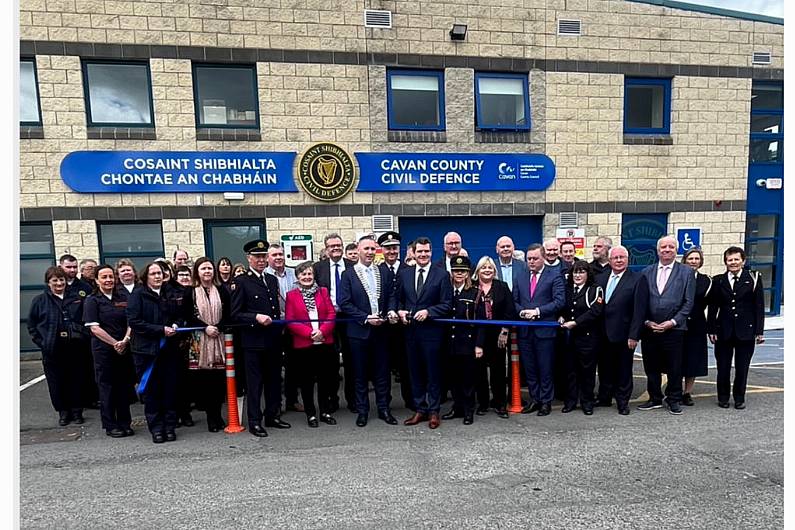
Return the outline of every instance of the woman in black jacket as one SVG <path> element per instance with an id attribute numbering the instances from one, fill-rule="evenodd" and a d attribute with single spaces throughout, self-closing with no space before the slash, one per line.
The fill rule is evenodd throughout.
<path id="1" fill-rule="evenodd" d="M 564 391 L 564 406 L 561 412 L 568 413 L 575 409 L 578 397 L 584 414 L 592 415 L 595 401 L 594 396 L 597 356 L 601 342 L 603 324 L 601 319 L 604 307 L 604 290 L 594 282 L 594 276 L 590 265 L 584 261 L 577 261 L 572 265 L 566 285 L 566 304 L 559 321 L 568 334 L 564 351 L 569 384 Z"/>
<path id="2" fill-rule="evenodd" d="M 84 424 L 81 392 L 86 383 L 79 354 L 88 337 L 82 320 L 84 296 L 78 294 L 66 295 L 66 272 L 60 267 L 54 266 L 48 268 L 45 273 L 46 291 L 33 299 L 27 322 L 28 331 L 34 343 L 41 349 L 43 366 L 53 408 L 59 412 L 59 426 L 65 426 L 72 422 L 79 424 Z"/>
<path id="3" fill-rule="evenodd" d="M 698 248 L 689 249 L 683 256 L 682 263 L 694 268 L 696 281 L 696 290 L 693 307 L 687 319 L 687 329 L 684 335 L 684 342 L 682 366 L 682 374 L 684 378 L 682 405 L 693 407 L 694 403 L 691 394 L 697 376 L 708 376 L 708 356 L 706 311 L 712 286 L 712 280 L 710 276 L 697 272 L 704 263 L 703 252 Z"/>
<path id="4" fill-rule="evenodd" d="M 138 393 L 145 382 L 143 394 L 144 408 L 148 426 L 155 444 L 176 440 L 176 391 L 177 375 L 180 359 L 178 348 L 177 326 L 182 316 L 176 310 L 176 305 L 170 298 L 169 290 L 163 285 L 163 272 L 158 264 L 151 262 L 143 267 L 140 274 L 142 286 L 134 290 L 128 301 L 127 314 L 128 324 L 132 331 L 131 347 L 138 376 L 141 380 Z"/>
<path id="5" fill-rule="evenodd" d="M 478 344 L 483 347 L 484 355 L 478 362 L 478 415 L 484 415 L 491 404 L 499 417 L 508 419 L 506 389 L 506 368 L 509 327 L 505 326 L 488 325 L 480 327 Z M 513 320 L 515 316 L 515 307 L 510 289 L 506 283 L 496 278 L 496 264 L 490 257 L 484 256 L 479 261 L 475 269 L 474 275 L 477 292 L 475 303 L 475 318 L 483 320 Z M 489 385 L 493 399 L 489 400 Z"/>
<path id="6" fill-rule="evenodd" d="M 225 395 L 225 362 L 224 335 L 220 328 L 228 323 L 232 298 L 227 290 L 216 283 L 215 269 L 211 260 L 204 256 L 195 261 L 192 273 L 193 286 L 184 290 L 183 305 L 183 315 L 187 327 L 204 327 L 203 331 L 193 331 L 188 360 L 189 369 L 193 374 L 198 408 L 206 411 L 208 431 L 217 432 L 225 427 L 221 411 Z"/>

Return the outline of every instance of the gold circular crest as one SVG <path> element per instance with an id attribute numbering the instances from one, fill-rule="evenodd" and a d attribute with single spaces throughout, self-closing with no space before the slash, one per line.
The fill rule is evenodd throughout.
<path id="1" fill-rule="evenodd" d="M 343 149 L 333 143 L 318 143 L 308 149 L 301 157 L 298 164 L 298 182 L 308 195 L 320 201 L 336 201 L 348 194 L 353 189 L 355 178 L 354 164 L 351 156 Z"/>

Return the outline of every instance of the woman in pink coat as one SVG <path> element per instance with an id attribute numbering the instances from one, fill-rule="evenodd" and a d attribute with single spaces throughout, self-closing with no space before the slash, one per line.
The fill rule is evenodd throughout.
<path id="1" fill-rule="evenodd" d="M 305 412 L 309 427 L 318 428 L 318 420 L 333 426 L 336 422 L 327 407 L 335 390 L 339 371 L 338 356 L 334 348 L 333 336 L 335 312 L 328 290 L 324 287 L 319 287 L 315 281 L 311 260 L 297 266 L 295 271 L 299 287 L 287 293 L 285 305 L 285 317 L 288 322 L 287 328 L 291 335 L 296 356 L 296 366 L 300 367 L 300 385 Z M 314 395 L 315 380 L 317 383 L 320 414 L 318 418 Z"/>

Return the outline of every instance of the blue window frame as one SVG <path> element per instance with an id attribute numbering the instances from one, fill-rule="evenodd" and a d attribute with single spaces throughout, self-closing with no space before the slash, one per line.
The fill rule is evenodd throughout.
<path id="1" fill-rule="evenodd" d="M 762 82 L 754 81 L 752 88 L 749 157 L 749 162 L 753 164 L 783 164 L 784 113 L 783 108 L 783 84 L 778 82 Z"/>
<path id="2" fill-rule="evenodd" d="M 88 126 L 103 127 L 154 127 L 154 116 L 149 62 L 96 61 L 83 61 L 82 66 Z"/>
<path id="3" fill-rule="evenodd" d="M 416 130 L 439 131 L 445 130 L 444 76 L 442 71 L 410 70 L 387 70 L 387 98 L 388 126 L 390 130 Z"/>
<path id="4" fill-rule="evenodd" d="M 20 351 L 34 351 L 39 349 L 32 341 L 28 333 L 26 324 L 33 298 L 45 290 L 44 274 L 48 267 L 55 265 L 55 254 L 53 233 L 51 223 L 21 223 L 20 228 L 20 336 Z"/>
<path id="5" fill-rule="evenodd" d="M 622 214 L 622 221 L 621 244 L 627 248 L 629 256 L 629 269 L 636 271 L 641 270 L 647 266 L 656 263 L 658 259 L 657 250 L 657 240 L 667 234 L 668 213 L 649 213 L 647 214 Z"/>
<path id="6" fill-rule="evenodd" d="M 255 65 L 235 65 L 193 64 L 193 80 L 196 124 L 197 128 L 215 128 L 260 129 L 259 113 L 259 103 L 256 70 Z"/>
<path id="7" fill-rule="evenodd" d="M 671 79 L 641 78 L 625 78 L 624 111 L 624 133 L 631 134 L 670 134 L 671 86 Z"/>
<path id="8" fill-rule="evenodd" d="M 37 77 L 37 73 L 35 60 L 31 59 L 20 59 L 20 87 L 19 100 L 20 125 L 27 126 L 38 126 L 42 125 Z"/>
<path id="9" fill-rule="evenodd" d="M 499 130 L 522 131 L 529 130 L 531 125 L 529 100 L 528 79 L 526 74 L 477 73 L 475 80 L 476 127 L 483 130 Z"/>

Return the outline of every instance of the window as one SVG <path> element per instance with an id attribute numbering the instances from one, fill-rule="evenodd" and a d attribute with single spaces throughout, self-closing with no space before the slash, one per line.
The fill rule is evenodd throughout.
<path id="1" fill-rule="evenodd" d="M 233 263 L 248 263 L 242 248 L 245 243 L 254 239 L 265 238 L 265 225 L 264 221 L 249 220 L 205 221 L 205 236 L 207 256 L 215 262 L 223 256 L 229 257 Z"/>
<path id="2" fill-rule="evenodd" d="M 83 67 L 88 126 L 152 127 L 154 123 L 151 90 L 151 81 L 148 63 L 127 63 L 91 62 L 85 61 Z"/>
<path id="3" fill-rule="evenodd" d="M 441 131 L 445 129 L 444 106 L 444 78 L 442 72 L 428 71 L 396 70 L 387 72 L 387 99 L 389 130 L 426 130 Z"/>
<path id="4" fill-rule="evenodd" d="M 659 239 L 667 234 L 667 214 L 658 214 L 622 214 L 622 221 L 621 244 L 627 248 L 629 256 L 629 269 L 634 270 L 641 270 L 647 266 L 656 263 L 658 259 L 656 246 Z"/>
<path id="5" fill-rule="evenodd" d="M 749 163 L 772 163 L 779 164 L 783 163 L 783 83 L 777 83 L 755 81 L 752 86 L 749 158 Z"/>
<path id="6" fill-rule="evenodd" d="M 624 117 L 624 132 L 630 134 L 670 134 L 671 83 L 671 79 L 629 78 L 625 78 Z"/>
<path id="7" fill-rule="evenodd" d="M 259 108 L 255 66 L 194 65 L 194 95 L 196 111 L 196 122 L 198 127 L 259 128 Z"/>
<path id="8" fill-rule="evenodd" d="M 46 287 L 44 280 L 44 275 L 47 268 L 55 264 L 53 232 L 51 224 L 21 224 L 20 229 L 20 345 L 22 351 L 29 351 L 38 349 L 28 335 L 26 323 L 33 298 L 44 291 Z"/>
<path id="9" fill-rule="evenodd" d="M 98 223 L 98 228 L 100 255 L 100 262 L 114 265 L 117 260 L 123 258 L 130 258 L 135 264 L 137 270 L 146 263 L 160 257 L 165 257 L 162 233 L 162 225 L 160 221 L 149 223 Z"/>
<path id="10" fill-rule="evenodd" d="M 476 112 L 476 123 L 478 128 L 483 129 L 510 130 L 530 130 L 530 124 L 528 82 L 527 76 L 522 74 L 503 74 L 475 73 Z"/>
<path id="11" fill-rule="evenodd" d="M 24 59 L 20 61 L 20 108 L 20 125 L 37 126 L 41 125 L 41 118 L 35 61 L 30 59 Z"/>

